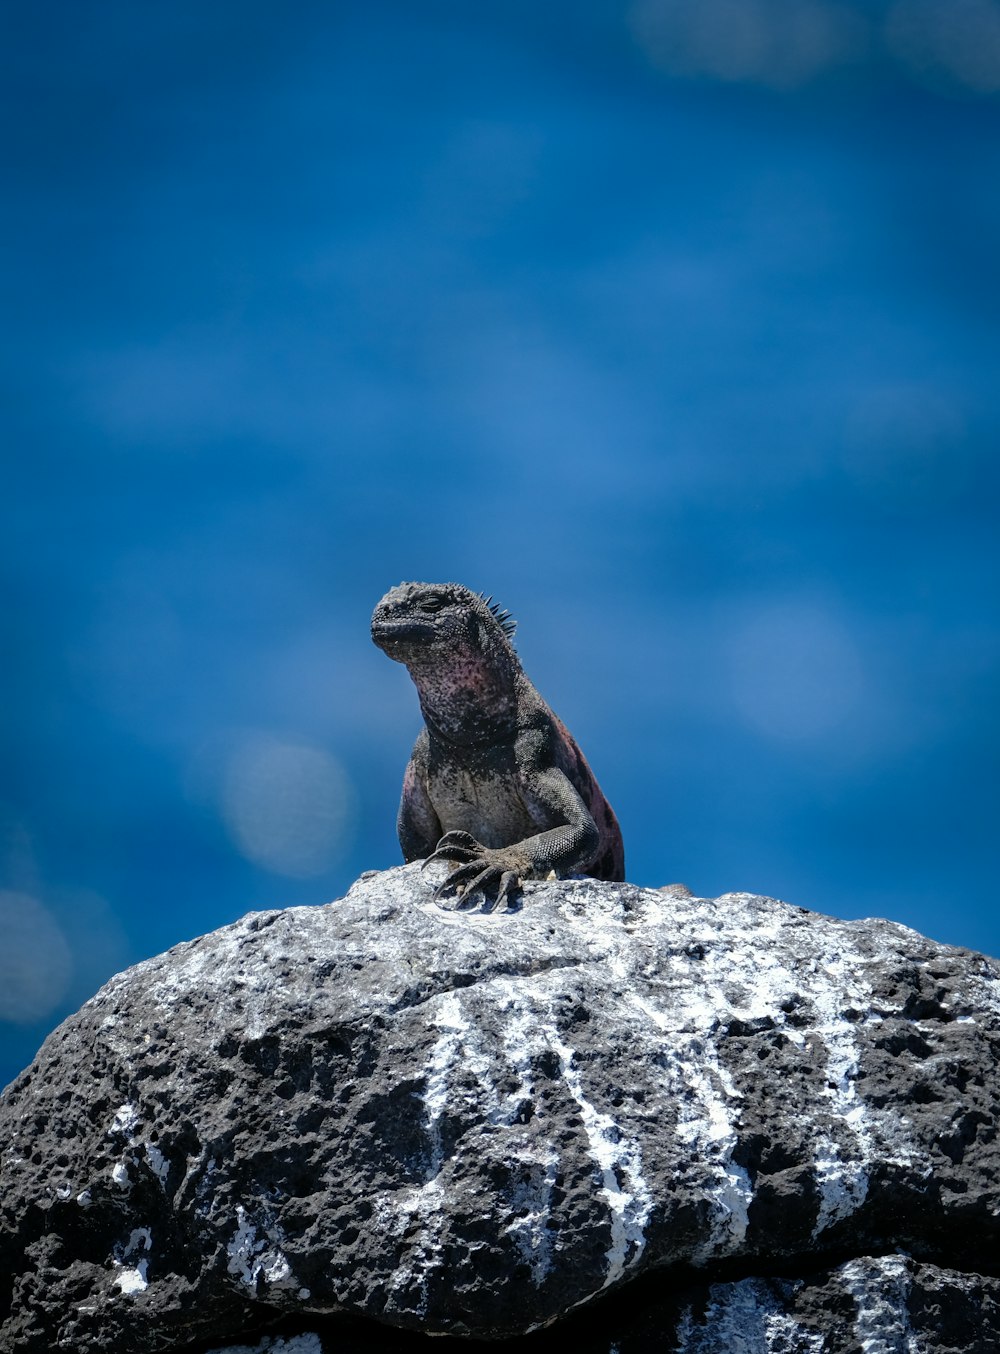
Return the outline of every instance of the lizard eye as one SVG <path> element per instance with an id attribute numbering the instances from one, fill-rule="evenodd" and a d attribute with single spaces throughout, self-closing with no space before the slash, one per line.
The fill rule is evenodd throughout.
<path id="1" fill-rule="evenodd" d="M 437 594 L 431 594 L 422 599 L 419 605 L 421 610 L 426 612 L 435 613 L 441 610 L 445 604 L 445 599 Z"/>

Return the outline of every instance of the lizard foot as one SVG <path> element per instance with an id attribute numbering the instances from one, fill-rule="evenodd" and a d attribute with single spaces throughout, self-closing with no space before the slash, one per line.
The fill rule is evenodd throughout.
<path id="1" fill-rule="evenodd" d="M 442 836 L 434 853 L 423 862 L 424 866 L 433 860 L 459 861 L 458 865 L 435 890 L 434 899 L 451 910 L 459 907 L 475 894 L 483 894 L 485 911 L 492 911 L 503 905 L 511 905 L 520 889 L 521 876 L 527 872 L 525 862 L 510 848 L 487 848 L 468 833 L 455 831 Z M 444 895 L 455 890 L 454 900 L 445 901 Z"/>

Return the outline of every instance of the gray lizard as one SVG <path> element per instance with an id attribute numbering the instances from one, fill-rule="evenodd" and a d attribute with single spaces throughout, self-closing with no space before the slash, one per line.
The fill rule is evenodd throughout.
<path id="1" fill-rule="evenodd" d="M 405 773 L 396 829 L 405 861 L 446 859 L 457 864 L 434 894 L 438 899 L 453 889 L 458 898 L 482 891 L 489 907 L 511 902 L 523 879 L 578 872 L 603 880 L 624 880 L 624 853 L 619 823 L 573 738 L 524 674 L 510 640 L 515 625 L 505 611 L 459 584 L 402 583 L 385 594 L 373 613 L 371 631 L 374 643 L 393 659 L 405 664 L 417 688 L 424 723 Z"/>

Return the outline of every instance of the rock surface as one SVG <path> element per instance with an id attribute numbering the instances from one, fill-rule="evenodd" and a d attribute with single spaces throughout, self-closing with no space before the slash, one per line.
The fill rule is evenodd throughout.
<path id="1" fill-rule="evenodd" d="M 736 1282 L 694 1286 L 683 1295 L 640 1303 L 638 1312 L 616 1311 L 598 1323 L 571 1319 L 558 1329 L 558 1348 L 568 1344 L 575 1354 L 776 1354 L 968 1354 L 995 1354 L 1000 1345 L 1000 1280 L 951 1271 L 897 1256 L 856 1258 L 834 1269 L 796 1280 L 749 1278 Z M 210 1354 L 369 1354 L 373 1342 L 361 1333 L 353 1339 L 331 1325 L 211 1349 Z M 555 1345 L 553 1335 L 543 1332 L 499 1346 L 507 1354 L 541 1354 Z M 448 1339 L 422 1342 L 420 1354 L 468 1354 L 469 1343 Z M 384 1354 L 410 1354 L 420 1336 L 394 1343 L 377 1342 Z"/>
<path id="2" fill-rule="evenodd" d="M 178 1351 L 265 1326 L 273 1315 L 346 1313 L 417 1331 L 488 1338 L 521 1336 L 648 1272 L 673 1290 L 653 1344 L 699 1354 L 741 1348 L 724 1333 L 743 1320 L 746 1350 L 812 1354 L 977 1348 L 949 1341 L 949 1311 L 973 1303 L 972 1331 L 1000 1346 L 994 1274 L 1000 1269 L 1000 1159 L 995 1068 L 1000 1047 L 1000 971 L 993 962 L 883 921 L 846 923 L 744 893 L 712 900 L 585 879 L 528 885 L 518 912 L 444 911 L 429 900 L 441 872 L 410 866 L 362 878 L 339 903 L 253 915 L 120 974 L 57 1031 L 0 1103 L 0 1347 L 5 1351 Z"/>

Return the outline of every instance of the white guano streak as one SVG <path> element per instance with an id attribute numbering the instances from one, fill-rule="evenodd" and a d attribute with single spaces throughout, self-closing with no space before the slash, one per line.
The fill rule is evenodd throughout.
<path id="1" fill-rule="evenodd" d="M 414 1217 L 420 1219 L 420 1231 L 412 1246 L 410 1264 L 400 1264 L 388 1283 L 389 1294 L 403 1293 L 415 1283 L 420 1295 L 416 1310 L 420 1316 L 426 1313 L 428 1273 L 440 1253 L 446 1214 L 441 1206 L 443 1193 L 440 1174 L 444 1164 L 444 1153 L 441 1133 L 441 1119 L 449 1103 L 450 1074 L 461 1053 L 469 1027 L 456 993 L 448 992 L 441 998 L 433 1017 L 433 1023 L 441 1032 L 432 1050 L 426 1068 L 422 1099 L 430 1152 L 426 1179 L 422 1185 L 392 1192 L 391 1201 L 379 1197 L 374 1201 L 376 1222 L 399 1241 L 405 1236 Z"/>
<path id="2" fill-rule="evenodd" d="M 148 1270 L 148 1262 L 140 1259 L 134 1267 L 122 1267 L 116 1275 L 114 1281 L 124 1295 L 133 1296 L 146 1290 L 148 1286 L 147 1274 Z"/>
<path id="3" fill-rule="evenodd" d="M 856 1305 L 854 1334 L 860 1354 L 919 1354 L 922 1347 L 909 1324 L 907 1306 L 910 1278 L 905 1261 L 900 1255 L 852 1260 L 842 1267 L 841 1276 Z"/>
<path id="4" fill-rule="evenodd" d="M 691 1308 L 685 1309 L 677 1326 L 675 1354 L 717 1354 L 721 1349 L 730 1354 L 773 1354 L 794 1349 L 797 1354 L 821 1354 L 825 1344 L 823 1335 L 806 1331 L 800 1323 L 779 1308 L 778 1301 L 765 1282 L 757 1279 L 746 1279 L 735 1283 L 714 1285 L 709 1290 L 707 1308 L 695 1323 Z"/>
<path id="5" fill-rule="evenodd" d="M 561 1037 L 551 1005 L 544 1020 L 532 1002 L 526 1000 L 508 979 L 498 984 L 505 994 L 512 1016 L 503 1026 L 507 1057 L 518 1075 L 516 1091 L 507 1097 L 505 1108 L 510 1123 L 524 1099 L 532 1097 L 531 1057 L 533 1049 L 547 1048 L 558 1056 L 563 1081 L 578 1107 L 591 1156 L 601 1176 L 601 1191 L 608 1205 L 611 1229 L 611 1243 L 606 1253 L 607 1269 L 603 1289 L 621 1279 L 627 1265 L 636 1263 L 646 1247 L 645 1226 L 652 1208 L 652 1195 L 643 1176 L 640 1147 L 611 1116 L 598 1110 L 587 1097 L 574 1061 L 575 1053 Z M 552 1235 L 546 1225 L 551 1213 L 551 1195 L 558 1169 L 558 1154 L 553 1144 L 548 1144 L 543 1176 L 536 1186 L 537 1206 L 525 1221 L 530 1221 L 531 1254 L 527 1257 L 538 1282 L 551 1268 Z"/>
<path id="6" fill-rule="evenodd" d="M 667 1017 L 634 992 L 629 994 L 632 1003 L 656 1030 L 656 1037 L 674 1065 L 679 1083 L 674 1100 L 678 1112 L 677 1137 L 712 1170 L 718 1183 L 711 1193 L 716 1216 L 712 1232 L 693 1257 L 697 1263 L 738 1249 L 746 1234 L 753 1188 L 747 1171 L 731 1159 L 738 1140 L 727 1102 L 739 1103 L 740 1098 L 730 1078 L 717 1059 L 711 1040 L 677 1029 L 677 1016 Z M 707 1000 L 704 1005 L 694 1002 L 698 1009 L 685 1011 L 685 1023 L 709 1030 L 713 1017 L 713 1003 Z M 683 1093 L 684 1089 L 691 1093 L 690 1100 Z"/>
<path id="7" fill-rule="evenodd" d="M 146 1290 L 148 1286 L 148 1259 L 143 1258 L 130 1265 L 124 1262 L 132 1258 L 137 1251 L 150 1252 L 152 1245 L 151 1230 L 145 1226 L 131 1231 L 128 1240 L 113 1259 L 113 1263 L 117 1271 L 114 1281 L 122 1293 L 127 1296 L 134 1296 Z"/>
<path id="8" fill-rule="evenodd" d="M 533 1098 L 532 1057 L 547 1049 L 558 1057 L 561 1077 L 578 1108 L 589 1151 L 597 1169 L 610 1216 L 611 1236 L 604 1287 L 616 1282 L 645 1249 L 644 1228 L 652 1206 L 652 1196 L 642 1175 L 640 1150 L 611 1116 L 598 1110 L 588 1098 L 574 1061 L 575 1053 L 560 1036 L 552 1010 L 542 1019 L 534 1003 L 510 980 L 497 980 L 496 989 L 508 1012 L 503 1024 L 503 1059 L 515 1074 L 513 1088 L 500 1093 L 496 1050 L 485 1051 L 479 1031 L 466 1015 L 457 992 L 443 995 L 432 1018 L 440 1033 L 428 1060 L 423 1098 L 431 1156 L 426 1183 L 393 1202 L 404 1215 L 422 1217 L 423 1225 L 414 1249 L 412 1266 L 398 1270 L 390 1287 L 397 1290 L 410 1285 L 417 1270 L 419 1287 L 424 1290 L 427 1267 L 441 1247 L 440 1173 L 444 1164 L 440 1120 L 453 1098 L 451 1079 L 456 1066 L 472 1072 L 480 1088 L 478 1105 L 485 1121 L 498 1126 L 516 1126 L 523 1106 Z M 513 1185 L 509 1202 L 514 1217 L 505 1229 L 538 1286 L 551 1270 L 554 1236 L 550 1228 L 551 1198 L 559 1168 L 559 1150 L 547 1139 L 532 1138 L 530 1147 L 511 1146 L 522 1179 Z"/>
<path id="9" fill-rule="evenodd" d="M 140 1112 L 138 1106 L 133 1103 L 127 1102 L 118 1108 L 107 1131 L 107 1136 L 120 1136 L 131 1139 L 140 1120 Z"/>
<path id="10" fill-rule="evenodd" d="M 548 1226 L 552 1209 L 552 1194 L 558 1173 L 559 1157 L 557 1149 L 548 1137 L 538 1137 L 518 1155 L 524 1182 L 515 1184 L 510 1202 L 515 1217 L 506 1230 L 515 1243 L 520 1257 L 529 1267 L 533 1283 L 538 1287 L 551 1271 L 555 1232 Z M 502 1031 L 505 1057 L 515 1074 L 513 1088 L 504 1098 L 497 1110 L 501 1122 L 512 1124 L 518 1121 L 525 1106 L 533 1100 L 535 1089 L 531 1065 L 532 1041 L 537 1039 L 538 1022 L 533 1006 L 510 980 L 500 979 L 496 984 L 506 1003 Z"/>
<path id="11" fill-rule="evenodd" d="M 865 1009 L 871 994 L 862 990 L 853 975 L 859 965 L 857 957 L 830 954 L 816 961 L 816 980 L 812 990 L 812 1002 L 817 1014 L 817 1028 L 827 1050 L 827 1086 L 824 1093 L 829 1100 L 831 1115 L 848 1129 L 854 1140 L 854 1151 L 848 1156 L 830 1133 L 818 1132 L 813 1163 L 820 1197 L 819 1208 L 812 1235 L 815 1239 L 830 1225 L 852 1215 L 866 1200 L 869 1182 L 869 1168 L 875 1149 L 864 1106 L 857 1096 L 858 1050 L 855 1030 L 842 1011 L 848 999 L 859 1009 Z"/>
<path id="12" fill-rule="evenodd" d="M 835 1140 L 832 1130 L 816 1133 L 813 1162 L 819 1202 L 814 1238 L 835 1222 L 854 1213 L 866 1199 L 869 1179 L 868 1171 L 875 1151 L 869 1116 L 856 1091 L 855 1082 L 858 1070 L 856 1029 L 843 1013 L 848 1004 L 862 1011 L 870 1002 L 870 992 L 857 976 L 865 968 L 861 957 L 843 944 L 814 954 L 810 966 L 813 978 L 806 991 L 816 1015 L 815 1033 L 826 1054 L 825 1096 L 829 1101 L 831 1119 L 846 1129 Z M 761 942 L 751 970 L 739 955 L 731 961 L 731 971 L 717 973 L 715 983 L 705 983 L 700 996 L 710 1009 L 700 1012 L 702 1022 L 714 1012 L 715 1021 L 768 1019 L 797 1045 L 805 1042 L 800 1031 L 788 1026 L 782 1000 L 791 994 L 788 970 L 773 959 L 767 941 L 780 938 L 782 923 L 765 922 L 756 928 Z M 699 1055 L 695 1068 L 717 1071 L 722 1088 L 738 1101 L 738 1093 L 713 1053 Z M 750 1181 L 744 1169 L 730 1165 L 731 1202 L 737 1203 L 741 1192 L 750 1201 Z M 729 995 L 729 981 L 742 991 L 742 999 L 735 1003 Z M 691 1001 L 689 1014 L 698 1018 L 698 999 Z M 899 1144 L 899 1157 L 908 1156 L 905 1146 Z M 738 1232 L 738 1219 L 734 1213 L 732 1232 Z M 710 1099 L 710 1115 L 716 1118 L 716 1108 Z"/>
<path id="13" fill-rule="evenodd" d="M 272 1244 L 268 1237 L 258 1240 L 254 1224 L 248 1220 L 245 1209 L 237 1205 L 237 1229 L 227 1248 L 229 1259 L 227 1268 L 229 1272 L 240 1279 L 251 1291 L 256 1292 L 258 1279 L 262 1277 L 266 1283 L 279 1286 L 294 1282 L 290 1266 L 283 1252 L 277 1247 L 272 1248 Z"/>
<path id="14" fill-rule="evenodd" d="M 611 1243 L 606 1254 L 608 1270 L 602 1287 L 606 1288 L 621 1278 L 628 1263 L 634 1264 L 644 1251 L 646 1240 L 644 1229 L 652 1207 L 652 1196 L 642 1174 L 641 1152 L 637 1143 L 627 1138 L 613 1118 L 595 1108 L 585 1095 L 581 1079 L 573 1061 L 575 1052 L 561 1039 L 553 1021 L 541 1031 L 546 1041 L 559 1058 L 562 1075 L 568 1090 L 580 1109 L 582 1123 L 592 1156 L 601 1174 L 603 1194 L 609 1207 L 611 1227 Z"/>
<path id="15" fill-rule="evenodd" d="M 438 1175 L 443 1164 L 440 1122 L 449 1100 L 450 1070 L 457 1061 L 463 1046 L 463 1036 L 469 1028 L 456 993 L 450 992 L 444 996 L 434 1017 L 434 1024 L 442 1032 L 434 1046 L 428 1063 L 423 1098 L 427 1129 L 431 1144 L 431 1158 L 428 1171 L 429 1181 Z"/>

